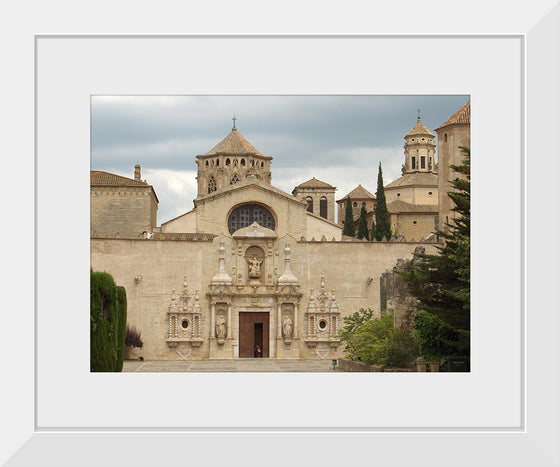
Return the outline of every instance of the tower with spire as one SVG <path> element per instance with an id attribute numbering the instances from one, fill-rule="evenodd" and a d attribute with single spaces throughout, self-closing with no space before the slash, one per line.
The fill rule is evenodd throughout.
<path id="1" fill-rule="evenodd" d="M 421 172 L 437 173 L 437 166 L 435 160 L 436 145 L 434 141 L 435 135 L 422 123 L 421 118 L 420 109 L 418 111 L 417 123 L 408 133 L 405 137 L 405 143 L 404 147 L 405 157 L 405 162 L 402 169 L 402 174 Z"/>

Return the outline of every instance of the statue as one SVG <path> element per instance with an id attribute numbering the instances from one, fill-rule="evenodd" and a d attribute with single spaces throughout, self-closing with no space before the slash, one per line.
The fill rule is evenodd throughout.
<path id="1" fill-rule="evenodd" d="M 219 316 L 216 323 L 216 336 L 219 338 L 226 338 L 227 333 L 226 330 L 226 324 L 225 320 L 223 316 Z"/>
<path id="2" fill-rule="evenodd" d="M 288 338 L 292 337 L 292 321 L 289 316 L 285 316 L 283 322 L 283 337 Z"/>
<path id="3" fill-rule="evenodd" d="M 258 259 L 254 256 L 253 255 L 252 259 L 248 259 L 249 267 L 249 277 L 252 278 L 260 278 L 260 266 L 262 262 L 263 261 L 256 260 Z"/>

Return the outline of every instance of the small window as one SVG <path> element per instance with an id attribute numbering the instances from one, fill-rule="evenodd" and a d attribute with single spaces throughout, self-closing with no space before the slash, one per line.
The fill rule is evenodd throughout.
<path id="1" fill-rule="evenodd" d="M 327 327 L 327 323 L 328 324 L 326 320 L 322 319 L 323 320 L 320 320 L 318 324 L 320 329 L 323 330 Z"/>
<path id="2" fill-rule="evenodd" d="M 414 141 L 414 139 L 413 137 L 411 141 L 415 142 Z"/>
<path id="3" fill-rule="evenodd" d="M 415 220 L 411 222 L 413 223 L 411 224 L 416 225 L 417 223 L 417 221 Z"/>
<path id="4" fill-rule="evenodd" d="M 432 192 L 428 192 L 428 194 L 430 197 L 433 193 Z"/>
<path id="5" fill-rule="evenodd" d="M 358 207 L 357 202 L 353 202 L 353 207 L 357 207 L 357 205 Z"/>
<path id="6" fill-rule="evenodd" d="M 421 158 L 421 168 L 424 169 L 425 167 L 425 158 L 423 155 Z"/>
<path id="7" fill-rule="evenodd" d="M 313 213 L 313 199 L 311 197 L 307 197 L 306 199 L 307 205 L 307 211 Z"/>
<path id="8" fill-rule="evenodd" d="M 217 188 L 216 181 L 213 177 L 211 177 L 208 183 L 208 193 L 210 193 L 215 192 Z"/>
<path id="9" fill-rule="evenodd" d="M 425 138 L 420 139 L 423 141 L 425 141 Z"/>
<path id="10" fill-rule="evenodd" d="M 226 166 L 230 166 L 231 165 L 231 161 L 228 157 L 226 160 Z"/>
<path id="11" fill-rule="evenodd" d="M 181 325 L 183 329 L 187 329 L 189 325 L 188 321 L 187 320 L 183 320 L 181 323 Z"/>
<path id="12" fill-rule="evenodd" d="M 366 203 L 364 202 L 362 202 L 362 207 L 366 207 Z"/>
<path id="13" fill-rule="evenodd" d="M 209 164 L 209 162 L 210 161 L 206 160 L 205 164 L 208 168 Z"/>
<path id="14" fill-rule="evenodd" d="M 264 162 L 261 162 L 261 168 L 264 168 Z"/>
<path id="15" fill-rule="evenodd" d="M 411 165 L 413 170 L 416 169 L 416 159 L 413 155 L 413 157 L 411 157 Z"/>
<path id="16" fill-rule="evenodd" d="M 324 197 L 323 196 L 320 200 L 320 211 L 319 213 L 320 217 L 327 219 L 327 199 Z"/>
<path id="17" fill-rule="evenodd" d="M 241 159 L 241 166 L 245 166 L 246 165 L 245 160 L 246 159 Z"/>
<path id="18" fill-rule="evenodd" d="M 399 193 L 397 193 L 398 198 L 401 194 Z"/>
<path id="19" fill-rule="evenodd" d="M 219 166 L 219 159 L 217 159 L 216 162 L 216 166 Z"/>
<path id="20" fill-rule="evenodd" d="M 444 143 L 447 143 L 448 141 L 447 133 L 445 133 L 444 136 Z"/>

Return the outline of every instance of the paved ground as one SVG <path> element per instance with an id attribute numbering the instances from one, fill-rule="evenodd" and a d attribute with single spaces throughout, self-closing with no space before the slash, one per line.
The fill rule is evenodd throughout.
<path id="1" fill-rule="evenodd" d="M 333 372 L 331 360 L 315 360 L 303 361 L 266 359 L 261 359 L 220 360 L 200 361 L 150 361 L 124 360 L 123 372 Z"/>

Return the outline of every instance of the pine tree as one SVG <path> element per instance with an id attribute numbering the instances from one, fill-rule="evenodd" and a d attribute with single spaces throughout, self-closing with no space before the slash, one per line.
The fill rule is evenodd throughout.
<path id="1" fill-rule="evenodd" d="M 391 237 L 390 217 L 388 210 L 384 191 L 382 170 L 381 163 L 379 163 L 377 186 L 377 191 L 376 195 L 377 199 L 376 203 L 375 222 L 375 237 L 377 241 L 381 241 L 385 237 L 388 241 Z"/>
<path id="2" fill-rule="evenodd" d="M 437 248 L 440 254 L 415 254 L 421 261 L 416 261 L 401 275 L 406 282 L 409 292 L 418 299 L 418 308 L 438 316 L 446 323 L 455 328 L 465 331 L 470 331 L 470 149 L 461 147 L 465 157 L 461 165 L 450 167 L 456 172 L 465 176 L 449 181 L 454 191 L 447 193 L 455 205 L 453 211 L 457 213 L 456 218 L 446 225 L 447 231 L 437 229 L 436 234 L 445 241 L 443 246 Z"/>
<path id="3" fill-rule="evenodd" d="M 351 237 L 355 237 L 355 232 L 353 214 L 351 198 L 349 196 L 347 199 L 345 217 L 343 232 L 342 231 L 343 235 Z"/>
<path id="4" fill-rule="evenodd" d="M 369 234 L 367 224 L 367 212 L 365 206 L 362 206 L 360 214 L 360 218 L 358 227 L 357 238 L 360 239 L 366 238 L 364 239 L 369 240 Z"/>

